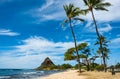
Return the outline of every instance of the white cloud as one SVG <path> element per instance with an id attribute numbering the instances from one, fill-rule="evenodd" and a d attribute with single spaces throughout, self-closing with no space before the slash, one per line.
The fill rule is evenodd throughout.
<path id="1" fill-rule="evenodd" d="M 20 35 L 20 34 L 16 32 L 12 32 L 11 30 L 7 29 L 0 29 L 0 35 L 9 36 L 15 36 Z"/>
<path id="2" fill-rule="evenodd" d="M 31 53 L 31 52 L 35 51 L 39 53 L 48 53 L 48 50 L 50 53 L 54 52 L 52 53 L 59 51 L 59 50 L 62 51 L 66 50 L 68 48 L 73 46 L 75 44 L 72 42 L 61 42 L 55 43 L 51 41 L 48 41 L 47 39 L 40 37 L 34 36 L 36 37 L 27 38 L 29 39 L 23 40 L 23 43 L 25 44 L 18 46 L 15 47 L 21 52 L 27 53 Z M 63 53 L 65 52 L 60 52 Z"/>
<path id="3" fill-rule="evenodd" d="M 86 8 L 84 5 L 83 1 L 75 0 L 46 0 L 46 2 L 47 3 L 43 4 L 43 6 L 37 9 L 37 11 L 32 13 L 33 16 L 37 17 L 37 20 L 40 21 L 55 20 L 62 20 L 66 18 L 65 13 L 63 7 L 63 5 L 67 4 L 72 3 L 76 6 L 83 8 Z M 99 21 L 107 21 L 105 22 L 116 20 L 120 20 L 120 14 L 119 16 L 120 12 L 119 7 L 120 1 L 118 0 L 106 0 L 106 2 L 109 2 L 113 5 L 107 9 L 109 9 L 109 10 L 108 12 L 104 11 L 96 11 L 94 12 L 96 17 L 96 20 Z M 87 16 L 80 16 L 88 20 L 89 21 L 93 20 L 92 19 L 90 12 Z"/>
<path id="4" fill-rule="evenodd" d="M 109 24 L 104 24 L 106 23 L 102 24 L 101 21 L 99 24 L 98 22 L 98 28 L 99 32 L 102 33 L 108 32 L 112 30 L 112 26 Z M 89 32 L 97 32 L 95 31 L 95 27 L 93 23 L 94 22 L 88 22 L 85 27 L 85 31 L 86 30 Z M 103 26 L 101 27 L 99 27 L 99 26 Z"/>
<path id="5" fill-rule="evenodd" d="M 27 69 L 31 69 L 36 68 L 39 66 L 40 66 L 40 65 L 48 55 L 41 54 L 43 55 L 39 54 L 41 55 L 32 55 L 20 57 L 13 57 L 7 56 L 9 57 L 6 56 L 0 57 L 0 68 L 12 68 L 12 69 L 17 68 L 20 69 L 18 68 L 25 69 L 23 68 Z M 73 61 L 71 61 L 67 62 L 69 61 L 64 61 L 64 60 L 63 56 L 49 56 L 49 58 L 55 63 L 53 64 L 59 65 L 57 64 L 70 63 L 73 65 L 77 62 Z"/>
<path id="6" fill-rule="evenodd" d="M 113 43 L 120 43 L 120 38 L 115 38 L 117 39 L 113 39 L 112 42 Z"/>
<path id="7" fill-rule="evenodd" d="M 88 21 L 85 27 L 86 28 L 93 26 L 93 22 L 89 21 Z"/>
<path id="8" fill-rule="evenodd" d="M 112 28 L 109 24 L 105 25 L 108 27 L 99 28 L 99 31 L 103 33 L 104 32 L 108 32 L 113 29 Z"/>
<path id="9" fill-rule="evenodd" d="M 42 62 L 46 57 L 50 57 L 53 61 L 56 64 L 67 63 L 69 62 L 65 62 L 64 59 L 64 54 L 67 49 L 71 47 L 74 47 L 74 42 L 53 42 L 46 39 L 42 37 L 40 37 L 34 36 L 36 37 L 31 37 L 22 41 L 22 44 L 17 46 L 14 46 L 14 50 L 6 51 L 3 52 L 2 56 L 0 56 L 0 64 L 1 62 L 0 68 L 6 68 L 4 67 L 15 68 L 34 68 L 40 65 Z M 83 41 L 78 42 L 78 43 L 85 42 L 85 40 Z M 76 63 L 75 60 L 74 63 Z"/>
<path id="10" fill-rule="evenodd" d="M 111 40 L 110 48 L 116 49 L 120 49 L 120 38 L 116 38 Z"/>
<path id="11" fill-rule="evenodd" d="M 42 11 L 46 9 L 53 4 L 53 0 L 46 0 L 46 2 L 42 7 L 37 10 Z"/>
<path id="12" fill-rule="evenodd" d="M 30 10 L 30 15 L 31 13 L 33 17 L 37 17 L 37 22 L 43 21 L 54 20 L 62 20 L 66 18 L 65 11 L 64 13 L 63 5 L 68 4 L 70 4 L 68 3 L 73 1 L 71 0 L 67 1 L 69 0 L 60 1 L 62 0 L 46 0 L 46 3 L 41 7 L 36 10 L 37 9 L 33 10 L 32 9 L 32 14 Z M 75 0 L 74 3 L 77 3 Z"/>

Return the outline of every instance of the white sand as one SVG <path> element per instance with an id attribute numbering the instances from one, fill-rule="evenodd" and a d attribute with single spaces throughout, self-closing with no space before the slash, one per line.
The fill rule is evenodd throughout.
<path id="1" fill-rule="evenodd" d="M 63 72 L 62 72 L 49 75 L 46 76 L 41 78 L 42 77 L 39 78 L 35 78 L 38 79 L 86 79 L 86 77 L 84 76 L 80 76 L 78 72 L 75 70 L 68 70 Z"/>

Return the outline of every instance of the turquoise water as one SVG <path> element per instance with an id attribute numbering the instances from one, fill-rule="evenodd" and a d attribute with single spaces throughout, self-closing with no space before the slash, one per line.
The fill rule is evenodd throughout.
<path id="1" fill-rule="evenodd" d="M 31 69 L 0 69 L 0 79 L 30 79 L 43 76 L 54 73 L 58 72 L 60 71 L 49 70 L 51 71 L 39 71 Z"/>

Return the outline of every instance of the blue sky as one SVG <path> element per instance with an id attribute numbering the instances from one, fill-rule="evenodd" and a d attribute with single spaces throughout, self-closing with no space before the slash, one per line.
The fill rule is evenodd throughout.
<path id="1" fill-rule="evenodd" d="M 27 0 L 0 0 L 0 68 L 35 68 L 40 65 L 43 60 L 48 56 L 52 59 L 55 64 L 69 63 L 74 64 L 77 62 L 73 61 L 69 61 L 65 62 L 63 61 L 64 57 L 64 52 L 69 48 L 74 46 L 73 39 L 68 25 L 66 24 L 64 28 L 62 28 L 61 24 L 64 19 L 66 19 L 66 17 L 65 13 L 63 9 L 63 5 L 66 4 L 72 3 L 76 6 L 78 7 L 85 8 L 83 2 L 78 0 Z M 108 65 L 114 64 L 120 61 L 119 54 L 120 56 L 120 30 L 120 12 L 119 7 L 120 1 L 118 0 L 112 1 L 114 0 L 105 0 L 111 2 L 112 6 L 108 8 L 110 12 L 100 12 L 102 11 L 96 12 L 95 10 L 95 14 L 100 33 L 107 37 L 107 39 L 111 41 L 109 45 L 110 51 L 111 49 L 110 56 L 110 60 L 108 60 Z M 84 22 L 77 22 L 73 23 L 74 27 L 73 26 L 76 36 L 78 44 L 79 43 L 84 42 L 88 42 L 91 48 L 95 48 L 94 43 L 96 40 L 96 36 L 94 26 L 92 19 L 91 14 L 87 14 L 87 16 L 79 16 L 87 20 Z M 101 59 L 97 59 L 98 62 Z"/>

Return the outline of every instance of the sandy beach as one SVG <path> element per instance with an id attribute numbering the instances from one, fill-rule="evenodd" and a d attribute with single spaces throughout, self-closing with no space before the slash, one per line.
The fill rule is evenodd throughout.
<path id="1" fill-rule="evenodd" d="M 96 71 L 92 72 L 91 71 L 89 72 L 84 72 L 80 74 L 76 71 L 78 70 L 68 70 L 63 72 L 62 72 L 49 75 L 45 76 L 46 77 L 34 78 L 37 79 L 120 79 L 120 73 L 116 73 L 116 75 L 111 75 L 111 73 L 110 72 L 104 73 L 106 72 L 96 72 L 98 71 L 94 72 Z"/>
<path id="2" fill-rule="evenodd" d="M 111 72 L 105 72 L 107 73 L 103 72 L 100 72 L 95 71 L 91 72 L 85 72 L 81 74 L 87 77 L 86 79 L 120 79 L 120 73 L 116 73 L 115 75 L 112 75 Z"/>
<path id="3" fill-rule="evenodd" d="M 40 78 L 35 78 L 38 79 L 86 79 L 86 76 L 78 75 L 80 74 L 76 71 L 78 70 L 69 70 L 62 72 L 53 74 Z"/>

